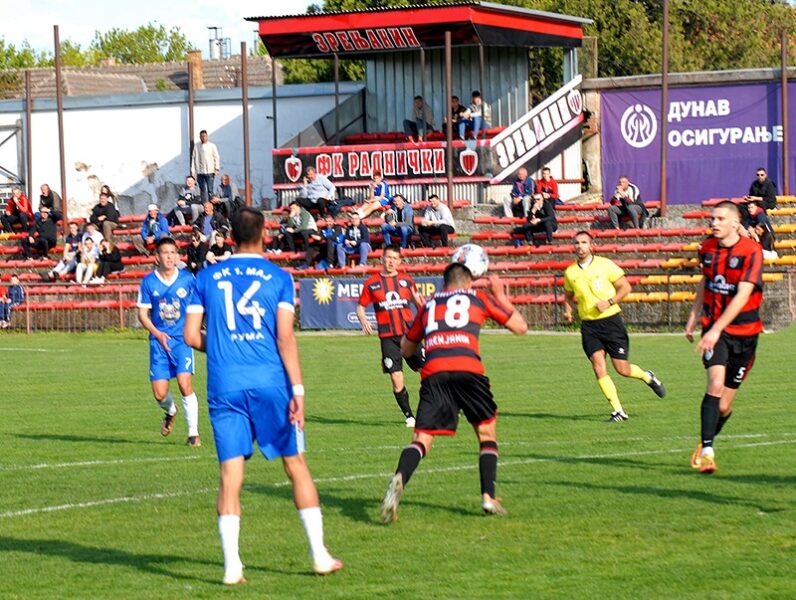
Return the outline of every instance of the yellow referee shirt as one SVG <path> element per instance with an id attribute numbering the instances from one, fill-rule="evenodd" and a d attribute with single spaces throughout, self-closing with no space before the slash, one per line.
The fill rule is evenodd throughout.
<path id="1" fill-rule="evenodd" d="M 617 303 L 601 313 L 596 307 L 597 302 L 610 299 L 616 294 L 616 288 L 612 284 L 624 276 L 623 270 L 611 260 L 600 256 L 592 256 L 591 262 L 585 267 L 581 267 L 577 261 L 566 269 L 564 287 L 566 291 L 574 294 L 577 301 L 579 317 L 581 321 L 595 320 L 609 317 L 621 312 Z"/>

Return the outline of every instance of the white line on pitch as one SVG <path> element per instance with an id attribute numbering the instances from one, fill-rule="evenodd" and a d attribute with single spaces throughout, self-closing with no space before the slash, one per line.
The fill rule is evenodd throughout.
<path id="1" fill-rule="evenodd" d="M 60 353 L 73 352 L 73 350 L 67 349 L 60 349 L 38 348 L 22 348 L 4 347 L 0 347 L 0 351 L 26 352 L 55 352 Z"/>
<path id="2" fill-rule="evenodd" d="M 155 457 L 145 458 L 120 459 L 108 460 L 99 460 L 53 463 L 44 463 L 25 465 L 0 466 L 0 472 L 5 471 L 36 470 L 43 469 L 58 469 L 76 467 L 114 465 L 136 463 L 162 462 L 190 460 L 196 460 L 209 457 L 207 456 L 194 455 L 194 456 Z"/>

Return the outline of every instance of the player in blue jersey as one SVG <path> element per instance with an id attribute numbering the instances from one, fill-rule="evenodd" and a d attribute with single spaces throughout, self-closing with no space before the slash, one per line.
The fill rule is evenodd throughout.
<path id="1" fill-rule="evenodd" d="M 160 434 L 167 436 L 172 432 L 177 411 L 177 407 L 169 390 L 169 380 L 176 377 L 182 398 L 182 403 L 188 427 L 188 445 L 194 447 L 202 446 L 198 430 L 198 402 L 192 386 L 192 377 L 194 370 L 194 351 L 183 341 L 183 332 L 186 310 L 192 295 L 195 283 L 192 273 L 177 268 L 180 259 L 175 242 L 170 238 L 163 238 L 156 243 L 157 268 L 145 277 L 141 284 L 137 303 L 139 320 L 144 328 L 149 331 L 150 367 L 150 379 L 155 400 L 165 412 Z"/>
<path id="2" fill-rule="evenodd" d="M 262 213 L 243 208 L 232 219 L 232 235 L 237 245 L 237 253 L 225 262 L 207 267 L 199 273 L 185 324 L 185 340 L 190 346 L 207 353 L 208 406 L 220 467 L 220 485 L 217 503 L 218 525 L 225 565 L 224 584 L 233 585 L 245 582 L 238 544 L 240 525 L 240 492 L 243 482 L 245 461 L 254 453 L 253 440 L 268 460 L 280 457 L 293 487 L 294 502 L 308 538 L 315 574 L 326 575 L 340 569 L 343 564 L 330 555 L 323 542 L 323 526 L 318 494 L 304 457 L 304 391 L 297 344 L 294 333 L 294 289 L 292 276 L 262 257 L 264 219 Z M 206 323 L 206 332 L 202 331 L 203 318 Z"/>

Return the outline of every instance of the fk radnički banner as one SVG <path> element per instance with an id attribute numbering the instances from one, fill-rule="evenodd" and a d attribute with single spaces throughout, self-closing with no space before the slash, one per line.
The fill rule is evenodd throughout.
<path id="1" fill-rule="evenodd" d="M 667 201 L 671 204 L 691 204 L 715 197 L 736 197 L 746 195 L 759 167 L 765 168 L 782 194 L 782 145 L 781 88 L 777 83 L 678 88 L 670 89 L 667 116 Z M 620 176 L 625 175 L 639 187 L 644 199 L 657 199 L 660 188 L 661 111 L 659 90 L 603 91 L 601 120 L 603 189 L 607 198 L 611 195 Z M 796 132 L 796 103 L 790 102 L 791 140 Z M 796 153 L 789 157 L 791 178 L 796 167 Z M 789 95 L 796 94 L 796 84 L 789 84 Z"/>

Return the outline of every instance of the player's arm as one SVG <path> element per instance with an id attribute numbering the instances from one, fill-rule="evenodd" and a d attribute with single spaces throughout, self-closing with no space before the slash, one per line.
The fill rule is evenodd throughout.
<path id="1" fill-rule="evenodd" d="M 298 425 L 299 431 L 304 428 L 304 391 L 297 343 L 294 331 L 294 311 L 280 306 L 277 310 L 277 347 L 292 387 L 292 398 L 289 409 L 291 423 Z"/>
<path id="2" fill-rule="evenodd" d="M 186 315 L 186 319 L 183 332 L 185 343 L 195 349 L 204 352 L 206 351 L 206 334 L 202 330 L 203 316 L 203 312 L 192 312 L 188 310 Z"/>
<path id="3" fill-rule="evenodd" d="M 403 357 L 408 359 L 414 355 L 419 345 L 419 342 L 414 342 L 408 339 L 406 335 L 401 337 L 400 347 L 401 353 Z"/>
<path id="4" fill-rule="evenodd" d="M 624 275 L 612 283 L 615 289 L 615 293 L 610 299 L 598 301 L 595 306 L 601 312 L 620 302 L 630 293 L 632 289 L 631 285 Z"/>
<path id="5" fill-rule="evenodd" d="M 525 320 L 522 316 L 516 309 L 506 294 L 503 283 L 497 275 L 491 275 L 489 279 L 491 293 L 495 299 L 511 316 L 503 325 L 514 334 L 522 335 L 526 333 L 528 328 Z"/>
<path id="6" fill-rule="evenodd" d="M 565 290 L 564 302 L 563 306 L 564 310 L 564 318 L 567 323 L 571 323 L 574 319 L 573 312 L 573 307 L 575 304 L 575 296 L 574 292 L 569 291 Z"/>
<path id="7" fill-rule="evenodd" d="M 423 337 L 424 331 L 424 317 L 426 309 L 425 304 L 418 312 L 412 325 L 408 331 L 401 337 L 400 348 L 402 356 L 407 359 L 414 355 Z"/>
<path id="8" fill-rule="evenodd" d="M 142 326 L 154 336 L 167 353 L 171 350 L 168 344 L 170 336 L 164 332 L 160 331 L 153 323 L 150 316 L 151 308 L 140 306 L 138 308 L 138 319 Z"/>
<path id="9" fill-rule="evenodd" d="M 755 288 L 755 284 L 748 281 L 741 281 L 738 285 L 738 289 L 735 296 L 709 330 L 703 335 L 698 344 L 698 349 L 702 351 L 708 351 L 714 348 L 722 332 L 737 316 L 742 310 Z"/>
<path id="10" fill-rule="evenodd" d="M 704 278 L 701 278 L 697 286 L 696 293 L 686 325 L 684 333 L 686 338 L 689 342 L 693 342 L 693 335 L 697 325 L 704 301 Z"/>
<path id="11" fill-rule="evenodd" d="M 366 313 L 366 309 L 364 305 L 358 304 L 356 310 L 356 314 L 361 326 L 363 333 L 367 335 L 373 335 L 373 329 L 370 323 L 367 318 Z"/>

